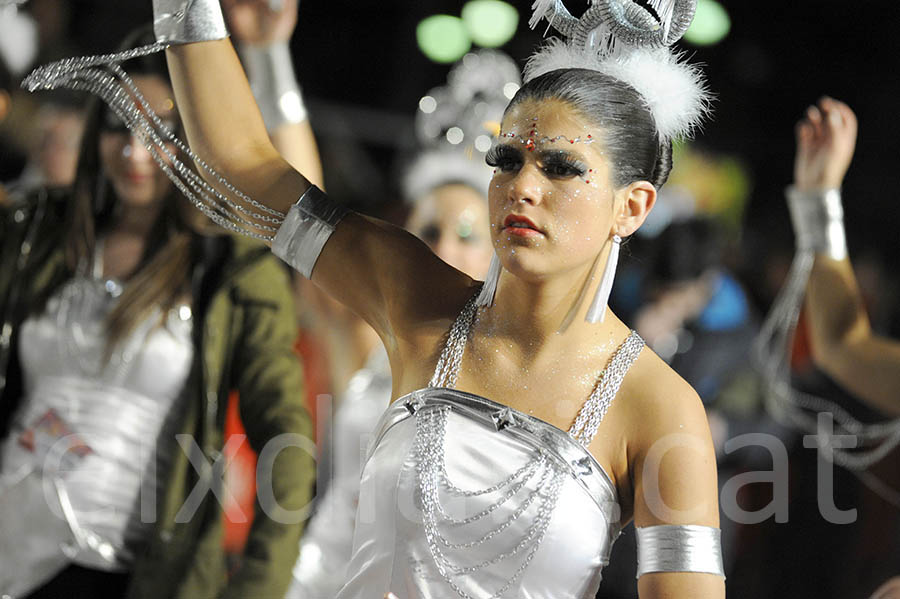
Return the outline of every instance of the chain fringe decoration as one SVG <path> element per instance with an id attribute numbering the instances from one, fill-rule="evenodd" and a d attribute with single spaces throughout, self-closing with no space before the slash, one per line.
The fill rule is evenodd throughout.
<path id="1" fill-rule="evenodd" d="M 792 386 L 790 365 L 796 330 L 806 288 L 815 258 L 815 251 L 800 249 L 796 254 L 786 281 L 763 325 L 753 347 L 754 361 L 763 378 L 766 389 L 765 399 L 767 409 L 778 422 L 818 436 L 817 413 L 832 413 L 837 426 L 834 435 L 855 435 L 867 448 L 851 450 L 835 446 L 830 438 L 822 440 L 831 449 L 835 463 L 858 474 L 864 471 L 887 455 L 900 444 L 900 419 L 874 424 L 867 424 L 858 420 L 837 404 L 814 395 L 797 390 Z M 878 492 L 875 486 L 865 483 Z"/>
<path id="2" fill-rule="evenodd" d="M 113 54 L 64 59 L 35 69 L 22 83 L 23 88 L 31 92 L 38 90 L 67 89 L 90 92 L 106 103 L 112 111 L 145 146 L 157 164 L 173 182 L 177 189 L 211 220 L 227 230 L 269 242 L 274 241 L 274 236 L 285 217 L 283 213 L 273 210 L 254 200 L 236 188 L 184 143 L 157 116 L 121 64 L 131 59 L 163 51 L 168 47 L 168 43 L 158 42 L 145 46 Z M 215 180 L 234 200 L 209 182 L 188 164 L 193 163 L 211 179 Z"/>

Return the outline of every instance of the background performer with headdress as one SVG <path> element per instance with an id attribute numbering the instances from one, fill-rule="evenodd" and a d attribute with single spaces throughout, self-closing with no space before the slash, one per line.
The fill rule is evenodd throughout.
<path id="1" fill-rule="evenodd" d="M 310 420 L 304 406 L 302 373 L 292 347 L 296 332 L 293 304 L 286 273 L 264 246 L 215 228 L 186 202 L 143 143 L 110 108 L 97 101 L 90 110 L 73 188 L 36 189 L 0 213 L 0 456 L 0 594 L 21 597 L 179 597 L 183 598 L 273 596 L 285 593 L 303 521 L 274 518 L 271 510 L 258 509 L 241 566 L 228 579 L 222 537 L 223 517 L 214 470 L 228 460 L 223 431 L 228 392 L 237 389 L 248 441 L 257 451 L 282 434 L 311 436 Z M 311 455 L 299 447 L 286 447 L 269 463 L 271 475 L 259 483 L 284 510 L 301 510 L 310 500 L 314 470 Z M 169 129 L 181 128 L 163 57 L 152 54 L 128 63 L 144 110 L 153 111 Z M 142 38 L 131 37 L 130 44 L 153 38 L 147 27 Z"/>

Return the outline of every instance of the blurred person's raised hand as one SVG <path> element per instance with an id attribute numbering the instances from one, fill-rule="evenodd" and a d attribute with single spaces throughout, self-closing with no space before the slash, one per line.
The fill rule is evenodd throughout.
<path id="1" fill-rule="evenodd" d="M 797 150 L 794 169 L 794 184 L 800 191 L 807 191 L 834 188 L 840 188 L 845 174 L 853 157 L 857 134 L 857 120 L 855 115 L 847 104 L 824 96 L 817 104 L 809 107 L 804 118 L 799 121 L 796 127 Z"/>
<path id="2" fill-rule="evenodd" d="M 222 5 L 232 36 L 240 43 L 256 45 L 267 45 L 279 42 L 287 42 L 291 37 L 297 23 L 298 11 L 298 0 L 222 0 Z"/>

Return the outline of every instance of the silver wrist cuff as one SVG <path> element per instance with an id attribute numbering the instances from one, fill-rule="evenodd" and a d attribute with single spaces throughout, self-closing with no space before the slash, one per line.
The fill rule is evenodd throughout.
<path id="1" fill-rule="evenodd" d="M 291 266 L 306 278 L 310 278 L 317 259 L 325 244 L 344 215 L 349 211 L 345 208 L 331 201 L 321 189 L 312 185 L 291 208 L 279 229 L 272 244 L 273 253 Z"/>
<path id="2" fill-rule="evenodd" d="M 840 190 L 834 188 L 822 190 L 802 191 L 791 185 L 786 191 L 788 205 L 799 249 L 813 251 L 820 254 L 824 254 L 835 260 L 847 258 L 847 250 Z"/>
<path id="3" fill-rule="evenodd" d="M 157 42 L 180 44 L 221 39 L 229 37 L 220 5 L 218 0 L 153 0 L 154 26 L 154 32 Z"/>
<path id="4" fill-rule="evenodd" d="M 721 551 L 720 528 L 692 525 L 659 525 L 636 529 L 638 566 L 637 577 L 654 572 L 689 572 L 708 573 L 725 577 Z"/>
<path id="5" fill-rule="evenodd" d="M 303 122 L 307 117 L 307 112 L 302 99 L 301 89 L 296 79 L 289 47 L 286 41 L 264 46 L 244 44 L 240 49 L 251 87 L 267 128 L 270 132 L 282 125 Z"/>

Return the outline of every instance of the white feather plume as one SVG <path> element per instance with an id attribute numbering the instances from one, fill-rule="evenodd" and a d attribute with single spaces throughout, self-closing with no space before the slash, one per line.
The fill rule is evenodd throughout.
<path id="1" fill-rule="evenodd" d="M 584 68 L 599 71 L 626 83 L 639 93 L 653 116 L 661 141 L 690 137 L 699 126 L 710 110 L 711 96 L 700 68 L 684 61 L 681 54 L 674 54 L 666 48 L 648 49 L 629 49 L 619 52 L 614 56 L 601 56 L 594 50 L 584 50 L 557 38 L 552 38 L 530 58 L 525 68 L 525 82 L 551 71 L 568 68 Z"/>

